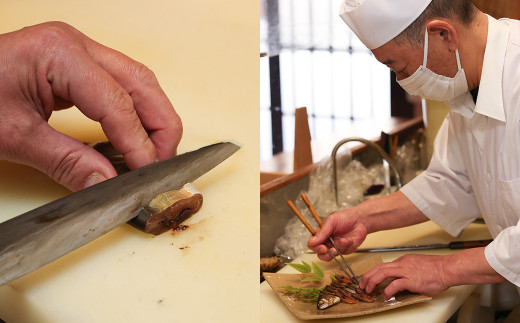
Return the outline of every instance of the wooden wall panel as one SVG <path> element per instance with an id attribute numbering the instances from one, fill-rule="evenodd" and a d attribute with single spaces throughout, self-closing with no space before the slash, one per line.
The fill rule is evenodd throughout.
<path id="1" fill-rule="evenodd" d="M 473 0 L 474 4 L 481 10 L 486 13 L 498 19 L 504 17 L 520 20 L 520 0 Z"/>

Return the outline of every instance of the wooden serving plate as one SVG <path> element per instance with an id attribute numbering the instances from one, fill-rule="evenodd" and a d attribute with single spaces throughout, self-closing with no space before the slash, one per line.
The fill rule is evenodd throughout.
<path id="1" fill-rule="evenodd" d="M 341 303 L 324 310 L 318 310 L 315 302 L 304 302 L 291 295 L 284 295 L 282 287 L 288 285 L 298 288 L 322 288 L 331 282 L 330 274 L 342 274 L 340 270 L 326 271 L 324 279 L 320 281 L 301 282 L 301 280 L 312 274 L 290 274 L 268 273 L 263 274 L 266 280 L 281 300 L 294 315 L 303 320 L 352 317 L 390 310 L 401 307 L 431 300 L 430 296 L 423 295 L 406 292 L 399 293 L 392 299 L 385 302 L 381 293 L 388 283 L 381 283 L 378 287 L 378 295 L 373 303 L 360 302 L 356 304 Z M 361 275 L 375 266 L 383 262 L 379 255 L 370 255 L 370 256 L 351 263 L 351 266 L 355 273 Z"/>

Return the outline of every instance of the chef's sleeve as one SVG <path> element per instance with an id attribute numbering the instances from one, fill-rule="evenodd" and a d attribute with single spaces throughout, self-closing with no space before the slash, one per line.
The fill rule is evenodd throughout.
<path id="1" fill-rule="evenodd" d="M 516 226 L 509 227 L 501 231 L 495 238 L 485 249 L 485 256 L 487 261 L 494 270 L 509 281 L 520 287 L 520 220 Z"/>
<path id="2" fill-rule="evenodd" d="M 401 191 L 421 212 L 447 232 L 453 236 L 458 236 L 465 227 L 481 215 L 479 210 L 464 165 L 459 142 L 455 130 L 455 123 L 460 120 L 454 120 L 453 112 L 449 112 L 441 126 L 434 142 L 434 152 L 430 164 L 426 170 L 403 187 Z"/>

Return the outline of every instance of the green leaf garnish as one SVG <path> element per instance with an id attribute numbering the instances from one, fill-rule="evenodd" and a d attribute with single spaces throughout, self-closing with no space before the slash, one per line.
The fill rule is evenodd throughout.
<path id="1" fill-rule="evenodd" d="M 311 267 L 307 264 L 301 264 L 289 263 L 287 264 L 296 270 L 302 273 L 310 273 L 311 271 Z M 305 266 L 306 265 L 308 266 Z"/>
<path id="2" fill-rule="evenodd" d="M 315 275 L 321 279 L 324 277 L 324 273 L 321 267 L 316 264 L 313 261 L 312 263 L 313 270 L 315 274 Z"/>
<path id="3" fill-rule="evenodd" d="M 305 266 L 306 270 L 309 270 L 306 272 L 311 272 L 311 266 L 309 264 L 302 260 L 302 264 Z"/>
<path id="4" fill-rule="evenodd" d="M 294 296 L 305 302 L 315 302 L 318 300 L 320 292 L 323 289 L 309 288 L 297 288 L 290 286 L 281 286 L 283 287 L 279 287 L 284 290 L 283 291 L 284 295 L 289 295 Z"/>
<path id="5" fill-rule="evenodd" d="M 288 263 L 289 266 L 302 273 L 310 273 L 314 270 L 314 275 L 304 279 L 301 281 L 318 281 L 323 279 L 324 278 L 324 274 L 323 270 L 320 266 L 313 262 L 312 263 L 312 268 L 309 264 L 302 260 L 302 264 L 290 263 Z"/>

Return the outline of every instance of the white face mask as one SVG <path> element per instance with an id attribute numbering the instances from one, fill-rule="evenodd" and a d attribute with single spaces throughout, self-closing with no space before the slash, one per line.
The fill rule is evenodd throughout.
<path id="1" fill-rule="evenodd" d="M 461 67 L 458 49 L 455 51 L 458 67 L 458 71 L 454 78 L 452 78 L 437 74 L 426 67 L 427 63 L 428 45 L 428 34 L 426 29 L 425 36 L 424 55 L 423 64 L 410 76 L 398 82 L 402 88 L 410 94 L 425 97 L 423 98 L 439 101 L 451 101 L 463 95 L 469 94 L 467 81 L 464 70 Z"/>

